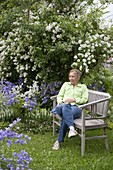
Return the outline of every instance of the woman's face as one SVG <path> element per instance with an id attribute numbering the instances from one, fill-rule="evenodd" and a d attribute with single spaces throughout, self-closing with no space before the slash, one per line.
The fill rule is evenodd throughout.
<path id="1" fill-rule="evenodd" d="M 76 73 L 74 72 L 70 72 L 69 75 L 69 81 L 70 81 L 72 85 L 77 85 L 78 81 L 78 77 Z"/>

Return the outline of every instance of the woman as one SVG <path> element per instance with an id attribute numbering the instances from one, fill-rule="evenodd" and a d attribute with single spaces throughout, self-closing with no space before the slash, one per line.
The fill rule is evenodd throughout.
<path id="1" fill-rule="evenodd" d="M 79 81 L 81 76 L 81 72 L 80 71 L 76 69 L 71 69 L 69 73 L 69 82 L 65 82 L 62 86 L 60 90 L 58 95 L 57 96 L 57 101 L 58 105 L 51 111 L 53 114 L 57 114 L 62 117 L 62 119 L 61 124 L 57 141 L 54 144 L 53 149 L 56 150 L 60 149 L 60 143 L 63 142 L 67 131 L 69 129 L 68 137 L 70 138 L 77 135 L 77 132 L 74 127 L 74 119 L 79 118 L 81 115 L 82 111 L 78 106 L 87 102 L 88 98 L 88 90 L 85 84 L 80 84 Z"/>

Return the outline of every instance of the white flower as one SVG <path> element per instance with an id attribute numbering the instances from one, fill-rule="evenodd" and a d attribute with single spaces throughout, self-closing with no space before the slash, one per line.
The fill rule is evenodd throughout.
<path id="1" fill-rule="evenodd" d="M 88 73 L 89 71 L 88 67 L 86 67 L 85 72 Z"/>
<path id="2" fill-rule="evenodd" d="M 53 8 L 53 4 L 51 2 L 48 7 L 51 8 Z"/>
<path id="3" fill-rule="evenodd" d="M 105 41 L 101 41 L 101 44 L 104 45 L 105 43 Z"/>
<path id="4" fill-rule="evenodd" d="M 79 68 L 80 72 L 82 69 L 82 64 Z"/>
<path id="5" fill-rule="evenodd" d="M 20 65 L 20 71 L 23 70 L 24 70 L 24 66 L 22 65 Z"/>
<path id="6" fill-rule="evenodd" d="M 94 55 L 92 53 L 91 58 L 94 58 Z"/>
<path id="7" fill-rule="evenodd" d="M 110 50 L 112 54 L 113 50 L 113 49 Z"/>
<path id="8" fill-rule="evenodd" d="M 101 33 L 100 38 L 104 37 L 104 34 L 102 34 Z"/>
<path id="9" fill-rule="evenodd" d="M 77 42 L 72 40 L 71 43 L 73 44 L 77 44 L 75 43 Z"/>
<path id="10" fill-rule="evenodd" d="M 109 37 L 104 37 L 104 41 L 109 41 Z"/>
<path id="11" fill-rule="evenodd" d="M 108 48 L 111 47 L 111 44 L 107 42 L 107 46 Z"/>
<path id="12" fill-rule="evenodd" d="M 3 47 L 4 46 L 0 47 L 0 51 L 2 51 Z"/>
<path id="13" fill-rule="evenodd" d="M 91 48 L 91 52 L 94 52 L 96 50 L 92 49 Z"/>
<path id="14" fill-rule="evenodd" d="M 81 44 L 82 42 L 82 40 L 80 40 L 79 39 L 78 44 Z"/>
<path id="15" fill-rule="evenodd" d="M 93 46 L 91 46 L 91 50 L 94 50 L 96 48 Z"/>
<path id="16" fill-rule="evenodd" d="M 99 29 L 103 30 L 104 28 L 104 27 L 101 23 L 99 26 Z"/>
<path id="17" fill-rule="evenodd" d="M 91 63 L 91 61 L 88 61 L 89 66 Z"/>
<path id="18" fill-rule="evenodd" d="M 87 60 L 85 58 L 82 60 L 84 64 L 85 63 L 86 63 Z"/>
<path id="19" fill-rule="evenodd" d="M 62 38 L 62 35 L 60 34 L 55 36 L 59 39 Z"/>
<path id="20" fill-rule="evenodd" d="M 86 48 L 88 46 L 85 44 L 81 44 L 82 49 L 83 48 Z"/>
<path id="21" fill-rule="evenodd" d="M 30 57 L 28 55 L 24 55 L 24 60 L 26 60 Z"/>
<path id="22" fill-rule="evenodd" d="M 95 33 L 95 37 L 99 38 L 97 37 L 101 36 L 97 33 L 96 35 Z"/>
<path id="23" fill-rule="evenodd" d="M 33 62 L 33 60 L 34 59 L 30 58 L 30 61 Z"/>
<path id="24" fill-rule="evenodd" d="M 98 47 L 98 43 L 96 41 L 95 46 L 96 47 Z"/>
<path id="25" fill-rule="evenodd" d="M 53 26 L 53 25 L 48 24 L 50 25 L 46 26 L 46 31 L 50 32 Z"/>
<path id="26" fill-rule="evenodd" d="M 104 51 L 108 51 L 107 50 L 106 46 L 105 48 L 103 48 Z"/>
<path id="27" fill-rule="evenodd" d="M 79 47 L 78 50 L 82 50 L 82 47 Z"/>
<path id="28" fill-rule="evenodd" d="M 95 63 L 97 61 L 94 59 L 92 59 L 92 62 Z"/>
<path id="29" fill-rule="evenodd" d="M 52 25 L 53 26 L 57 25 L 57 22 L 53 22 Z"/>
<path id="30" fill-rule="evenodd" d="M 85 53 L 85 56 L 83 57 L 87 58 L 88 57 L 88 53 Z"/>
<path id="31" fill-rule="evenodd" d="M 77 59 L 79 57 L 76 55 L 75 54 L 74 59 Z"/>
<path id="32" fill-rule="evenodd" d="M 106 57 L 106 54 L 103 54 L 103 57 Z"/>
<path id="33" fill-rule="evenodd" d="M 84 42 L 87 44 L 91 43 L 87 40 Z"/>
<path id="34" fill-rule="evenodd" d="M 56 37 L 54 36 L 51 37 L 53 42 L 57 41 L 56 40 Z"/>
<path id="35" fill-rule="evenodd" d="M 54 29 L 51 31 L 55 34 L 57 34 L 57 31 Z"/>
<path id="36" fill-rule="evenodd" d="M 83 54 L 82 53 L 78 53 L 78 56 L 83 56 Z"/>
<path id="37" fill-rule="evenodd" d="M 55 29 L 57 32 L 61 30 L 61 28 L 59 28 L 58 24 L 55 28 Z"/>
<path id="38" fill-rule="evenodd" d="M 87 67 L 87 65 L 84 61 L 83 64 L 83 65 Z"/>
<path id="39" fill-rule="evenodd" d="M 25 70 L 28 70 L 29 67 L 27 63 L 25 66 Z"/>
<path id="40" fill-rule="evenodd" d="M 74 62 L 71 66 L 73 67 L 78 65 L 78 63 Z"/>
<path id="41" fill-rule="evenodd" d="M 80 59 L 77 59 L 77 62 L 80 62 Z"/>

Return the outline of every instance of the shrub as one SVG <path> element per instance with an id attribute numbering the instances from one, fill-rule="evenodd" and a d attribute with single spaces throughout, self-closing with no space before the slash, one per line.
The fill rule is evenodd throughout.
<path id="1" fill-rule="evenodd" d="M 97 71 L 97 66 L 101 67 L 103 61 L 109 57 L 113 57 L 113 42 L 112 38 L 113 33 L 112 28 L 106 28 L 104 21 L 100 22 L 104 7 L 99 9 L 93 2 L 89 1 L 82 3 L 82 1 L 75 1 L 71 0 L 67 5 L 64 1 L 53 0 L 55 1 L 46 1 L 32 3 L 28 10 L 27 8 L 22 11 L 24 15 L 17 15 L 17 13 L 10 13 L 15 16 L 10 24 L 11 30 L 3 31 L 0 40 L 1 63 L 0 68 L 2 77 L 13 82 L 17 81 L 18 78 L 23 78 L 25 84 L 26 83 L 30 86 L 34 81 L 38 81 L 40 84 L 43 80 L 48 83 L 61 80 L 64 81 L 67 79 L 67 74 L 71 67 L 75 67 L 79 69 L 85 74 L 89 75 L 92 71 L 92 68 Z M 26 9 L 29 15 L 29 20 L 25 19 L 26 13 Z M 3 13 L 5 22 L 7 17 L 6 13 Z M 89 10 L 87 12 L 87 6 Z M 103 4 L 105 2 L 101 1 Z"/>

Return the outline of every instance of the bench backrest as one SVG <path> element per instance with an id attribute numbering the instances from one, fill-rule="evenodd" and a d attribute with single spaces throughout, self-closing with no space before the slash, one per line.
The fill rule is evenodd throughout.
<path id="1" fill-rule="evenodd" d="M 103 102 L 101 102 L 95 105 L 88 107 L 88 111 L 89 109 L 92 113 L 93 114 L 94 113 L 95 115 L 96 112 L 101 114 L 106 117 L 107 115 L 109 104 L 109 100 Z M 102 99 L 110 98 L 110 94 L 103 92 L 96 91 L 92 90 L 88 90 L 89 95 L 88 102 L 88 103 L 91 102 L 96 101 Z"/>

